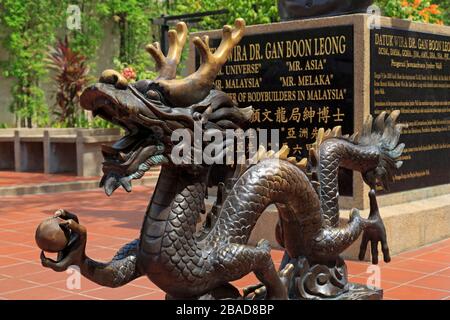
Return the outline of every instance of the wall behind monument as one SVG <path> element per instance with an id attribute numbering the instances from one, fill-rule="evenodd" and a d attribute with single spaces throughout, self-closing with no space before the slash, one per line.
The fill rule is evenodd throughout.
<path id="1" fill-rule="evenodd" d="M 14 122 L 14 118 L 13 114 L 9 110 L 9 106 L 12 100 L 11 93 L 11 89 L 15 80 L 9 78 L 5 78 L 0 71 L 0 124 L 5 123 L 11 126 Z M 7 61 L 8 57 L 8 53 L 0 44 L 0 61 Z M 5 32 L 2 27 L 0 30 L 0 42 L 3 42 Z"/>
<path id="2" fill-rule="evenodd" d="M 104 35 L 95 57 L 95 61 L 96 69 L 90 71 L 91 81 L 95 82 L 99 77 L 102 71 L 109 68 L 114 68 L 113 62 L 113 58 L 117 53 L 119 49 L 119 42 L 117 32 L 114 27 L 114 22 L 108 21 L 103 24 Z M 9 111 L 12 100 L 11 90 L 16 79 L 10 78 L 4 76 L 0 69 L 0 125 L 5 124 L 9 126 L 15 126 L 15 119 L 14 114 Z M 51 71 L 46 78 L 41 84 L 41 86 L 45 92 L 47 106 L 51 109 L 55 101 L 54 96 L 55 84 L 52 78 Z M 0 30 L 0 43 L 0 62 L 4 62 L 8 60 L 8 52 L 1 44 L 6 31 Z M 58 36 L 63 38 L 64 34 L 64 31 L 62 28 Z"/>

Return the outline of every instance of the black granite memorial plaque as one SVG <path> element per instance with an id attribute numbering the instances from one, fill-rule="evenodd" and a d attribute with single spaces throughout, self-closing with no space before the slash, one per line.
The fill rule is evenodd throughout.
<path id="1" fill-rule="evenodd" d="M 400 122 L 407 123 L 409 127 L 403 130 L 401 141 L 405 143 L 406 147 L 402 157 L 404 163 L 402 167 L 394 177 L 394 182 L 391 187 L 391 192 L 395 192 L 437 185 L 450 183 L 450 172 L 449 168 L 450 154 L 450 37 L 431 34 L 383 28 L 378 30 L 371 30 L 371 113 L 376 115 L 383 111 L 391 111 L 398 108 L 401 112 Z"/>
<path id="2" fill-rule="evenodd" d="M 342 125 L 343 134 L 351 134 L 354 130 L 354 51 L 353 26 L 337 26 L 258 34 L 245 36 L 235 48 L 215 81 L 216 87 L 225 92 L 242 107 L 252 106 L 255 110 L 250 126 L 261 129 L 279 129 L 280 142 L 288 144 L 291 150 L 291 155 L 300 159 L 307 156 L 311 144 L 315 141 L 318 129 L 322 127 L 327 129 Z M 341 177 L 341 195 L 352 195 L 352 174 L 343 170 Z M 211 39 L 210 44 L 213 51 L 219 44 L 219 39 Z M 196 54 L 196 66 L 198 67 L 200 63 L 198 54 Z"/>

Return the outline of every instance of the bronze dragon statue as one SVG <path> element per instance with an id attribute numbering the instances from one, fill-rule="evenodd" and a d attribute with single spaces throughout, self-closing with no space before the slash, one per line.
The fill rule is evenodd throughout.
<path id="1" fill-rule="evenodd" d="M 363 233 L 360 258 L 364 258 L 367 244 L 371 242 L 373 264 L 377 262 L 379 241 L 386 261 L 390 260 L 385 229 L 377 207 L 374 190 L 379 182 L 386 186 L 394 170 L 402 164 L 395 160 L 401 155 L 404 145 L 398 143 L 402 125 L 395 123 L 400 112 L 379 115 L 374 122 L 369 116 L 360 135 L 343 136 L 339 127 L 326 131 L 320 130 L 315 146 L 311 149 L 308 161 L 287 157 L 289 151 L 286 146 L 275 152 L 260 148 L 252 160 L 233 168 L 225 181 L 219 182 L 217 199 L 208 215 L 207 223 L 199 229 L 199 216 L 204 213 L 208 187 L 214 184 L 209 177 L 214 169 L 211 165 L 172 162 L 173 142 L 170 138 L 175 129 L 184 128 L 192 132 L 199 121 L 203 129 L 222 131 L 244 127 L 252 113 L 252 109 L 241 109 L 224 93 L 214 89 L 213 82 L 232 49 L 244 35 L 245 22 L 238 18 L 234 27 L 224 26 L 221 45 L 212 54 L 206 38 L 194 38 L 193 42 L 201 54 L 202 64 L 196 72 L 183 79 L 176 79 L 176 69 L 187 34 L 187 26 L 180 22 L 169 34 L 170 48 L 166 57 L 156 43 L 146 47 L 155 60 L 160 75 L 154 81 L 146 80 L 128 83 L 120 73 L 110 70 L 104 71 L 99 82 L 86 89 L 81 96 L 81 105 L 94 114 L 122 127 L 128 133 L 113 145 L 102 149 L 105 159 L 101 184 L 108 195 L 120 186 L 131 192 L 131 180 L 141 178 L 152 166 L 161 165 L 160 176 L 146 212 L 139 238 L 126 245 L 107 263 L 96 262 L 85 254 L 87 231 L 75 215 L 60 209 L 55 214 L 64 220 L 62 225 L 72 231 L 70 241 L 56 261 L 41 255 L 42 265 L 61 272 L 73 264 L 79 266 L 82 275 L 103 286 L 114 287 L 122 286 L 145 275 L 173 299 L 242 298 L 237 289 L 228 283 L 253 272 L 262 283 L 244 291 L 244 299 L 333 298 L 349 290 L 346 267 L 340 254 Z M 366 220 L 354 208 L 347 226 L 339 226 L 338 184 L 337 176 L 339 167 L 359 171 L 372 189 L 370 193 L 371 210 Z M 287 253 L 280 271 L 273 266 L 268 241 L 261 240 L 255 247 L 247 244 L 253 228 L 264 210 L 272 204 L 278 208 L 279 220 L 276 230 L 277 240 Z"/>

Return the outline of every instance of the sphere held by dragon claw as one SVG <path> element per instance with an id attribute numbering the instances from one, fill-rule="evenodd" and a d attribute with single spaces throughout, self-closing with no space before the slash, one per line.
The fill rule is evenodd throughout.
<path id="1" fill-rule="evenodd" d="M 35 240 L 39 248 L 47 252 L 58 252 L 63 250 L 66 246 L 68 242 L 70 231 L 60 226 L 61 219 L 57 217 L 50 217 L 39 224 L 36 230 L 35 236 Z"/>

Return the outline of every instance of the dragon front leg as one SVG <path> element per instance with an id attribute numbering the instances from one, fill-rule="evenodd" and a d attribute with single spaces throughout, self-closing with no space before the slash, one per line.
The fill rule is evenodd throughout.
<path id="1" fill-rule="evenodd" d="M 367 223 L 366 219 L 366 226 L 363 235 L 360 248 L 359 259 L 363 260 L 365 256 L 367 246 L 370 240 L 371 244 L 371 249 L 372 263 L 377 264 L 378 262 L 378 244 L 380 241 L 384 260 L 387 264 L 391 260 L 387 241 L 387 237 L 385 227 L 383 221 L 379 212 L 378 205 L 376 199 L 376 194 L 374 189 L 369 192 L 370 204 L 370 211 Z"/>
<path id="2" fill-rule="evenodd" d="M 41 256 L 41 262 L 44 267 L 50 268 L 58 272 L 65 271 L 69 266 L 74 265 L 78 266 L 82 275 L 92 281 L 100 285 L 110 287 L 118 287 L 127 284 L 141 275 L 137 268 L 137 251 L 139 240 L 137 239 L 123 246 L 115 255 L 110 262 L 106 263 L 98 262 L 87 257 L 85 251 L 87 239 L 87 232 L 85 227 L 79 224 L 79 221 L 76 215 L 64 210 L 59 210 L 54 214 L 64 220 L 61 224 L 70 229 L 72 234 L 68 245 L 58 256 L 57 262 L 46 257 L 42 251 Z"/>
<path id="3" fill-rule="evenodd" d="M 314 248 L 313 252 L 315 257 L 325 257 L 329 259 L 330 256 L 337 256 L 348 247 L 363 233 L 359 257 L 360 260 L 364 259 L 367 245 L 371 241 L 372 264 L 378 264 L 378 244 L 380 241 L 385 263 L 390 261 L 389 247 L 388 247 L 385 227 L 382 219 L 380 215 L 377 203 L 375 190 L 372 189 L 369 193 L 370 203 L 370 211 L 369 216 L 366 220 L 360 216 L 358 209 L 353 209 L 348 224 L 343 227 L 326 227 L 320 232 L 319 236 L 314 239 Z"/>

